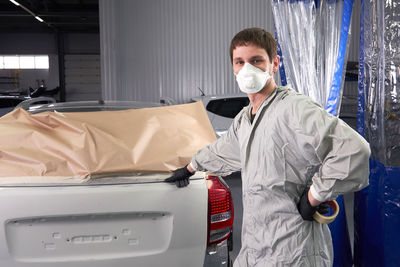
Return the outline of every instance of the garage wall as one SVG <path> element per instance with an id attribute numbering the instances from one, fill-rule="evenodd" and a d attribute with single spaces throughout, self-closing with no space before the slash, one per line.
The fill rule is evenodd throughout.
<path id="1" fill-rule="evenodd" d="M 98 33 L 63 33 L 64 42 L 65 62 L 66 101 L 91 100 L 97 100 L 101 98 L 100 74 L 100 42 Z M 26 54 L 31 55 L 38 54 L 49 55 L 49 70 L 18 70 L 19 88 L 25 89 L 37 87 L 37 79 L 44 80 L 49 89 L 53 89 L 59 85 L 59 70 L 56 37 L 54 33 L 6 33 L 2 32 L 0 35 L 0 54 L 9 55 L 21 55 Z M 0 77 L 16 77 L 16 70 L 0 70 Z M 3 84 L 0 89 L 8 90 L 17 88 L 17 84 Z"/>
<path id="2" fill-rule="evenodd" d="M 358 80 L 348 80 L 344 82 L 343 95 L 340 111 L 341 117 L 355 118 L 357 113 L 358 91 Z M 348 61 L 355 62 L 359 62 L 359 52 L 360 30 L 360 25 L 361 5 L 360 0 L 356 0 L 354 3 L 352 16 L 351 27 L 351 37 L 349 49 Z M 353 73 L 358 73 L 358 70 L 349 70 Z"/>
<path id="3" fill-rule="evenodd" d="M 360 26 L 361 4 L 361 0 L 355 0 L 353 6 L 351 22 L 351 37 L 349 49 L 348 61 L 357 62 L 359 61 L 359 53 L 360 31 Z"/>
<path id="4" fill-rule="evenodd" d="M 101 99 L 100 58 L 100 45 L 99 34 L 89 33 L 69 33 L 64 36 L 65 50 L 65 79 L 66 101 L 98 100 Z"/>
<path id="5" fill-rule="evenodd" d="M 179 102 L 187 101 L 191 97 L 200 95 L 198 87 L 204 90 L 206 94 L 239 93 L 232 73 L 228 51 L 231 38 L 241 29 L 253 26 L 262 27 L 273 32 L 273 25 L 269 1 L 261 0 L 248 1 L 244 0 L 206 0 L 202 1 L 194 0 L 167 0 L 134 1 L 124 0 L 112 1 L 100 0 L 100 25 L 102 64 L 102 91 L 105 99 L 156 101 L 165 97 L 173 98 Z"/>
<path id="6" fill-rule="evenodd" d="M 23 69 L 21 70 L 3 69 L 0 70 L 0 82 L 1 86 L 0 89 L 0 93 L 5 91 L 12 90 L 10 91 L 17 90 L 18 88 L 27 89 L 30 87 L 35 88 L 39 85 L 37 81 L 45 80 L 45 84 L 49 89 L 53 89 L 59 85 L 58 68 L 58 58 L 56 54 L 49 54 L 45 52 L 37 53 L 36 54 L 40 54 L 49 55 L 49 69 Z M 7 76 L 7 80 L 11 81 L 10 78 L 14 78 L 12 83 L 4 83 L 6 79 Z M 3 54 L 22 54 L 24 53 L 5 53 Z M 28 54 L 34 54 L 36 53 L 32 52 Z"/>
<path id="7" fill-rule="evenodd" d="M 200 1 L 196 0 L 160 0 L 140 1 L 118 0 L 114 1 L 100 0 L 100 21 L 102 64 L 102 92 L 105 99 L 153 101 L 168 97 L 183 102 L 199 94 L 198 86 L 207 94 L 226 94 L 239 92 L 231 68 L 228 50 L 231 38 L 243 28 L 255 26 L 264 28 L 274 34 L 274 29 L 270 1 L 262 0 L 221 0 L 217 1 L 211 0 Z M 354 60 L 358 60 L 358 54 L 348 56 Z M 358 50 L 358 46 L 352 45 L 351 50 Z"/>
<path id="8" fill-rule="evenodd" d="M 0 91 L 11 90 L 21 88 L 26 90 L 30 87 L 35 88 L 37 87 L 37 80 L 45 80 L 45 84 L 51 89 L 56 87 L 59 85 L 58 70 L 58 59 L 56 53 L 57 53 L 54 35 L 49 33 L 0 33 L 0 55 L 25 55 L 23 54 L 31 55 L 49 55 L 49 70 L 21 70 L 17 71 L 13 70 L 0 70 L 0 77 L 13 77 L 17 80 L 19 80 L 19 86 L 17 83 L 11 84 L 2 84 Z"/>
<path id="9" fill-rule="evenodd" d="M 65 55 L 65 79 L 66 97 L 67 101 L 93 100 L 97 100 L 101 99 L 100 70 L 100 55 L 86 55 L 78 54 L 76 55 Z"/>

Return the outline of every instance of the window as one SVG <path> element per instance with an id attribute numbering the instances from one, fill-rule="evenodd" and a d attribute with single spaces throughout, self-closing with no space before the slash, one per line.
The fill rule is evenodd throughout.
<path id="1" fill-rule="evenodd" d="M 17 55 L 13 56 L 3 55 L 5 56 L 0 56 L 0 69 L 49 69 L 49 59 L 48 55 L 40 55 L 34 56 L 36 55 L 28 56 L 21 56 Z"/>
<path id="2" fill-rule="evenodd" d="M 34 69 L 35 67 L 35 60 L 34 56 L 20 56 L 20 68 L 23 69 Z"/>
<path id="3" fill-rule="evenodd" d="M 4 56 L 4 68 L 11 69 L 18 69 L 19 67 L 19 58 L 14 56 Z"/>
<path id="4" fill-rule="evenodd" d="M 48 56 L 35 56 L 35 69 L 49 69 L 49 61 Z"/>
<path id="5" fill-rule="evenodd" d="M 217 115 L 229 118 L 234 118 L 243 108 L 249 104 L 249 99 L 246 97 L 237 97 L 233 98 L 228 98 L 213 100 L 208 103 L 206 109 L 210 112 L 217 114 Z"/>

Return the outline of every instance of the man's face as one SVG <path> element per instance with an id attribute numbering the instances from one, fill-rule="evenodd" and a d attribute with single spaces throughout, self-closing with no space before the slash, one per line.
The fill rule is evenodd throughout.
<path id="1" fill-rule="evenodd" d="M 246 62 L 260 69 L 264 72 L 268 70 L 273 75 L 273 63 L 271 63 L 268 55 L 266 51 L 262 48 L 258 46 L 252 45 L 254 44 L 250 44 L 246 46 L 240 46 L 236 47 L 233 51 L 233 70 L 235 74 L 239 74 L 238 73 Z"/>

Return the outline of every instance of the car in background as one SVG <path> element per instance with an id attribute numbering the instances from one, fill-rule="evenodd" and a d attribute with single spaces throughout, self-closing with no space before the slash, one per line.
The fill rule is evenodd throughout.
<path id="1" fill-rule="evenodd" d="M 0 266 L 43 266 L 64 267 L 68 266 L 89 267 L 162 266 L 232 266 L 230 255 L 232 244 L 233 204 L 230 189 L 222 178 L 197 171 L 191 178 L 189 186 L 180 190 L 173 184 L 164 182 L 169 173 L 153 173 L 149 174 L 103 177 L 76 184 L 0 184 L 0 201 L 4 204 L 0 209 L 0 222 L 4 227 L 4 231 L 0 232 Z M 43 104 L 21 103 L 15 108 L 23 108 L 33 114 L 49 111 L 66 112 L 87 112 L 119 110 L 162 106 L 157 103 L 147 103 L 128 101 L 101 101 L 92 101 Z"/>
<path id="2" fill-rule="evenodd" d="M 41 104 L 56 103 L 55 99 L 51 97 L 46 97 L 42 96 L 36 97 L 33 98 L 29 96 L 15 95 L 10 94 L 6 95 L 2 94 L 4 95 L 0 95 L 0 117 L 8 113 L 16 108 L 17 106 L 20 107 L 24 106 L 29 107 L 30 105 L 37 104 Z"/>
<path id="3" fill-rule="evenodd" d="M 0 90 L 0 117 L 6 114 L 11 111 L 19 104 L 23 102 L 27 105 L 31 105 L 35 103 L 40 104 L 53 103 L 57 102 L 54 97 L 59 92 L 60 88 L 58 87 L 51 90 L 47 90 L 47 88 L 44 83 L 44 79 L 40 82 L 38 79 L 38 86 L 34 89 L 30 87 L 26 90 L 21 88 L 17 89 L 4 90 Z"/>
<path id="4" fill-rule="evenodd" d="M 4 115 L 13 110 L 15 106 L 16 106 L 20 103 L 28 99 L 29 99 L 29 97 L 17 95 L 7 94 L 8 95 L 0 94 L 0 117 Z"/>
<path id="5" fill-rule="evenodd" d="M 203 96 L 195 97 L 191 99 L 192 102 L 201 101 L 205 107 L 209 118 L 211 123 L 218 138 L 225 134 L 232 123 L 235 116 L 245 107 L 249 105 L 249 100 L 246 94 L 233 94 L 231 95 L 217 95 Z"/>

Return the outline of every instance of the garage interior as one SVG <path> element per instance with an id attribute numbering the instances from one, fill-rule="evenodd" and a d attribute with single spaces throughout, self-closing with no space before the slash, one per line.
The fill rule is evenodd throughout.
<path id="1" fill-rule="evenodd" d="M 221 1 L 171 0 L 138 1 L 120 0 L 116 1 L 98 0 L 18 0 L 19 6 L 7 0 L 0 0 L 0 56 L 48 56 L 48 67 L 35 69 L 0 68 L 0 95 L 12 94 L 25 97 L 41 87 L 47 88 L 40 94 L 54 98 L 57 102 L 99 100 L 129 100 L 149 102 L 166 102 L 176 104 L 188 103 L 193 98 L 202 95 L 227 95 L 240 93 L 234 77 L 228 51 L 230 40 L 236 32 L 247 27 L 261 27 L 272 33 L 275 32 L 272 10 L 268 0 L 225 0 Z M 351 39 L 348 49 L 348 60 L 339 117 L 356 130 L 358 85 L 361 0 L 355 0 L 351 20 Z M 240 172 L 225 178 L 232 191 L 235 210 L 232 258 L 236 257 L 240 249 L 240 238 L 242 214 L 242 197 Z M 352 251 L 354 244 L 353 194 L 344 195 L 346 210 L 346 217 Z M 281 80 L 278 72 L 275 79 L 279 84 Z M 39 21 L 36 16 L 44 21 Z"/>

